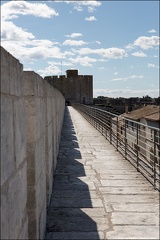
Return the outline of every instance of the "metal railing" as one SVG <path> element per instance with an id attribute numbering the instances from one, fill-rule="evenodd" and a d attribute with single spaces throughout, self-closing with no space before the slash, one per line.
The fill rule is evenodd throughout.
<path id="1" fill-rule="evenodd" d="M 104 110 L 81 104 L 74 104 L 73 107 L 81 113 L 105 138 L 120 152 L 123 157 L 127 160 L 140 172 L 145 176 L 154 187 L 155 189 L 160 190 L 160 129 L 143 124 L 111 113 Z"/>

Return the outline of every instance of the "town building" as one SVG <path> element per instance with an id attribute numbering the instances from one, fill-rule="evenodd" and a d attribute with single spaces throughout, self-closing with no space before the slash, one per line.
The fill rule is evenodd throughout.
<path id="1" fill-rule="evenodd" d="M 138 147 L 139 153 L 147 160 L 145 161 L 150 161 L 150 160 L 154 162 L 155 158 L 156 158 L 158 162 L 160 158 L 160 106 L 154 105 L 148 105 L 146 106 L 141 108 L 127 113 L 124 113 L 118 117 L 123 119 L 119 119 L 119 127 L 120 127 L 125 130 L 126 132 L 127 142 L 136 152 L 137 150 L 137 145 Z M 121 131 L 121 133 L 124 138 L 124 131 Z M 125 129 L 125 125 L 126 127 L 126 131 Z"/>
<path id="2" fill-rule="evenodd" d="M 45 79 L 46 80 L 53 86 L 57 88 L 64 96 L 68 105 L 75 103 L 88 104 L 93 104 L 93 76 L 91 75 L 78 75 L 78 70 L 67 70 L 66 73 L 66 75 L 54 76 L 46 76 Z"/>

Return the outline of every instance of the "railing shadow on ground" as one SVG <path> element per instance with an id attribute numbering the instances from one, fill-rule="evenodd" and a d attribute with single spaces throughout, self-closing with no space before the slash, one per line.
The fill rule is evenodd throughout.
<path id="1" fill-rule="evenodd" d="M 47 213 L 47 223 L 46 234 L 45 239 L 57 239 L 55 240 L 66 239 L 70 240 L 73 239 L 89 239 L 96 240 L 100 239 L 98 233 L 96 222 L 84 212 L 87 212 L 87 209 L 93 209 L 88 185 L 78 178 L 81 177 L 86 176 L 84 168 L 82 162 L 81 164 L 82 158 L 73 124 L 68 110 L 66 107 L 65 113 L 61 139 L 60 144 L 59 153 L 58 157 L 56 170 L 54 175 L 54 179 L 53 190 L 50 204 Z"/>

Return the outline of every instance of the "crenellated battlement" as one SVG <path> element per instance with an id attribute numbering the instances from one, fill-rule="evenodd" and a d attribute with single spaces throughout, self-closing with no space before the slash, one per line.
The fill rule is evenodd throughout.
<path id="1" fill-rule="evenodd" d="M 57 88 L 64 96 L 66 100 L 70 102 L 70 104 L 74 103 L 93 104 L 93 76 L 91 75 L 78 75 L 78 70 L 67 70 L 66 73 L 66 75 L 54 76 L 46 76 L 44 79 L 48 82 L 53 86 Z"/>

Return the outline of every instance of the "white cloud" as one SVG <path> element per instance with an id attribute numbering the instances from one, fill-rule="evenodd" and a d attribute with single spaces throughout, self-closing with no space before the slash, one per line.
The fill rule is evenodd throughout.
<path id="1" fill-rule="evenodd" d="M 139 57 L 147 57 L 147 55 L 141 51 L 142 52 L 135 52 L 131 54 L 132 56 Z"/>
<path id="2" fill-rule="evenodd" d="M 48 64 L 49 65 L 45 68 L 41 70 L 36 71 L 43 77 L 51 75 L 65 75 L 64 70 L 64 66 L 66 66 L 70 68 L 74 65 L 70 62 L 62 61 L 61 62 L 49 61 Z"/>
<path id="3" fill-rule="evenodd" d="M 37 17 L 50 18 L 53 16 L 58 16 L 59 14 L 53 9 L 49 7 L 45 4 L 39 3 L 30 3 L 26 1 L 10 1 L 6 3 L 4 3 L 1 7 L 1 14 L 2 20 L 7 20 L 15 18 L 18 18 L 18 15 L 32 15 Z"/>
<path id="4" fill-rule="evenodd" d="M 102 70 L 106 69 L 104 67 L 99 67 L 98 69 Z"/>
<path id="5" fill-rule="evenodd" d="M 58 42 L 54 42 L 46 39 L 36 39 L 34 35 L 26 30 L 23 29 L 15 25 L 10 21 L 4 21 L 3 19 L 1 27 L 1 45 L 9 52 L 15 57 L 19 59 L 23 64 L 29 62 L 29 64 L 36 60 L 50 58 L 58 58 L 63 59 L 69 56 L 73 56 L 74 54 L 73 52 L 65 51 L 62 53 L 60 48 L 54 45 L 60 44 Z M 20 2 L 19 5 L 14 4 L 9 5 L 18 9 L 18 5 L 19 7 L 19 11 L 15 12 L 20 14 L 20 10 L 22 7 L 22 2 Z M 30 8 L 34 6 L 35 7 L 36 6 L 32 4 L 26 5 L 27 4 L 24 0 L 24 6 L 28 6 Z M 11 19 L 11 11 L 9 11 L 8 15 Z M 3 4 L 3 8 L 4 6 L 8 6 L 7 4 Z M 33 14 L 36 15 L 35 12 L 38 10 L 36 9 Z M 6 9 L 3 9 L 3 15 L 4 13 Z M 40 4 L 43 5 L 45 4 Z"/>
<path id="6" fill-rule="evenodd" d="M 127 81 L 129 79 L 136 79 L 145 77 L 141 75 L 139 75 L 141 76 L 133 75 L 128 77 L 122 78 L 117 78 L 110 80 L 113 81 Z"/>
<path id="7" fill-rule="evenodd" d="M 89 16 L 91 17 L 86 17 L 85 20 L 88 21 L 96 21 L 97 19 L 93 16 Z"/>
<path id="8" fill-rule="evenodd" d="M 148 63 L 147 67 L 150 68 L 159 68 L 159 66 L 157 66 L 154 64 Z"/>
<path id="9" fill-rule="evenodd" d="M 63 44 L 63 45 L 76 46 L 81 46 L 87 44 L 87 43 L 81 40 L 76 40 L 78 41 L 74 40 L 65 40 Z"/>
<path id="10" fill-rule="evenodd" d="M 129 98 L 134 96 L 135 97 L 142 97 L 146 95 L 148 95 L 152 97 L 158 97 L 159 95 L 159 89 L 143 89 L 139 90 L 127 89 L 93 89 L 93 93 L 94 97 L 102 96 L 111 97 L 117 98 L 118 97 L 122 97 Z"/>
<path id="11" fill-rule="evenodd" d="M 33 34 L 26 31 L 19 27 L 18 27 L 11 22 L 6 22 L 4 21 L 1 27 L 1 38 L 2 42 L 5 41 L 18 42 L 20 45 L 24 45 L 29 41 L 35 38 L 35 36 Z"/>
<path id="12" fill-rule="evenodd" d="M 114 75 L 118 75 L 118 72 L 114 72 Z"/>
<path id="13" fill-rule="evenodd" d="M 75 38 L 83 36 L 81 33 L 73 33 L 70 35 L 65 35 L 66 37 Z"/>
<path id="14" fill-rule="evenodd" d="M 140 47 L 140 48 L 144 49 L 148 50 L 146 49 L 153 48 L 154 46 L 158 46 L 159 44 L 159 38 L 158 36 L 154 36 L 148 37 L 142 36 L 140 37 L 136 40 L 135 40 L 133 45 L 136 46 Z"/>
<path id="15" fill-rule="evenodd" d="M 124 47 L 129 51 L 135 48 L 133 45 L 134 44 L 129 44 L 126 46 Z"/>
<path id="16" fill-rule="evenodd" d="M 151 33 L 156 33 L 156 30 L 154 29 L 152 29 L 147 32 Z"/>
<path id="17" fill-rule="evenodd" d="M 94 42 L 100 45 L 102 43 L 100 41 L 96 41 Z"/>
<path id="18" fill-rule="evenodd" d="M 77 10 L 78 12 L 83 11 L 83 10 L 82 6 L 76 5 L 75 5 L 73 9 Z"/>
<path id="19" fill-rule="evenodd" d="M 124 49 L 116 48 L 108 48 L 104 49 L 106 48 L 94 49 L 86 48 L 82 48 L 78 50 L 71 50 L 73 51 L 80 54 L 80 55 L 93 54 L 97 54 L 103 57 L 105 57 L 111 59 L 121 59 L 128 56 L 127 55 L 127 54 Z"/>
<path id="20" fill-rule="evenodd" d="M 8 44 L 8 41 L 4 41 L 2 44 L 3 47 L 15 57 L 19 59 L 23 64 L 29 62 L 30 64 L 32 60 L 37 60 L 51 58 L 64 59 L 68 56 L 70 56 L 74 55 L 74 53 L 66 51 L 63 53 L 62 53 L 60 48 L 49 44 L 44 45 L 40 45 L 29 47 L 27 45 L 23 46 L 14 42 L 10 42 L 10 44 Z M 32 41 L 30 44 L 32 45 Z M 45 40 L 44 41 L 45 43 Z"/>
<path id="21" fill-rule="evenodd" d="M 38 70 L 37 73 L 41 75 L 43 77 L 53 75 L 57 75 L 61 73 L 61 69 L 58 67 L 53 63 L 54 64 L 51 64 L 43 70 Z"/>
<path id="22" fill-rule="evenodd" d="M 97 59 L 91 58 L 90 58 L 87 56 L 83 57 L 71 58 L 69 58 L 69 62 L 70 61 L 73 63 L 79 63 L 81 65 L 86 67 L 87 66 L 92 66 L 92 63 L 97 62 Z"/>
<path id="23" fill-rule="evenodd" d="M 101 6 L 102 3 L 99 1 L 94 0 L 92 1 L 62 1 L 68 4 L 72 4 L 73 5 L 75 10 L 79 11 L 83 11 L 83 7 L 87 7 L 89 12 L 91 12 L 95 11 L 97 7 Z"/>
<path id="24" fill-rule="evenodd" d="M 147 67 L 151 68 L 155 68 L 156 66 L 153 64 L 148 63 Z"/>

